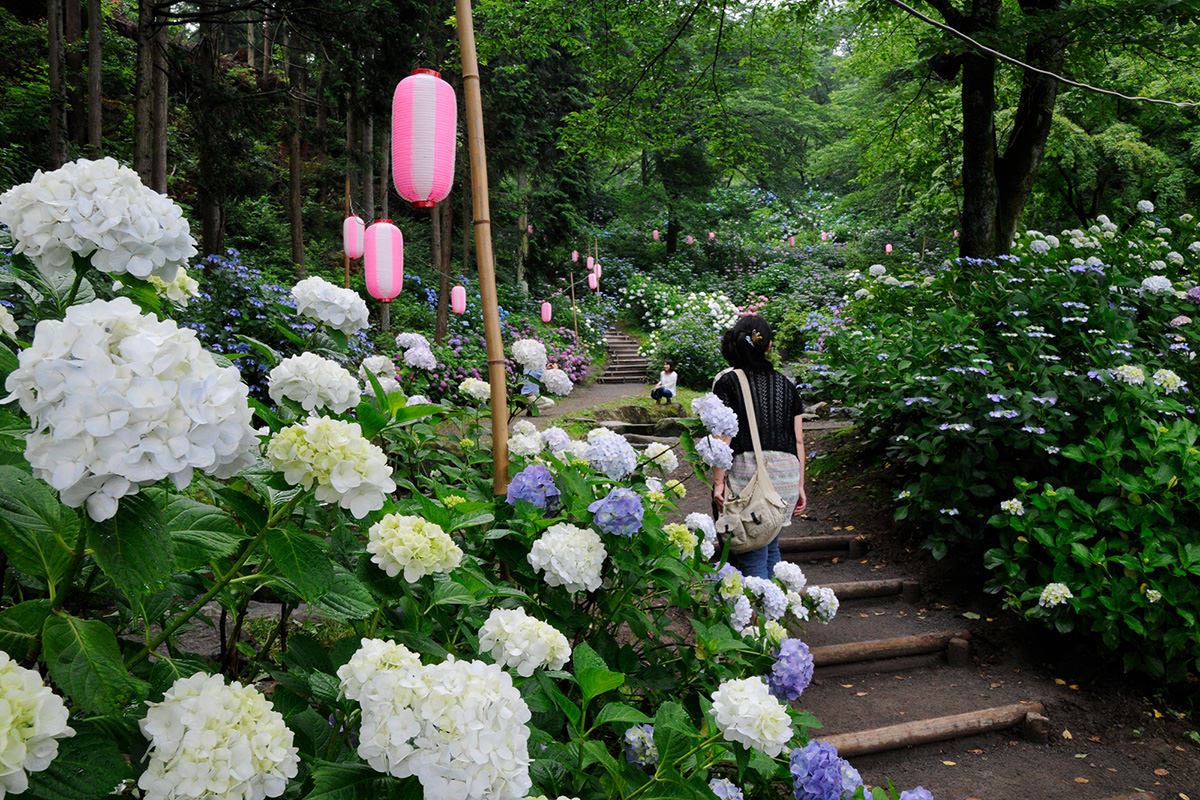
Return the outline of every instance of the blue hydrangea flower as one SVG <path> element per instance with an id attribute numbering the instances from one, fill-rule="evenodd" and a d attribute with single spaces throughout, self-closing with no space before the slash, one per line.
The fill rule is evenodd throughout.
<path id="1" fill-rule="evenodd" d="M 798 638 L 787 638 L 781 643 L 773 666 L 767 677 L 768 686 L 772 694 L 785 701 L 791 701 L 799 698 L 813 677 L 814 660 L 806 644 Z"/>
<path id="2" fill-rule="evenodd" d="M 585 456 L 592 468 L 604 473 L 610 480 L 621 480 L 636 470 L 637 458 L 635 451 L 623 436 L 615 433 L 606 433 L 596 437 L 588 447 Z"/>
<path id="3" fill-rule="evenodd" d="M 570 441 L 570 435 L 560 427 L 547 427 L 541 434 L 544 443 L 551 453 L 558 454 L 564 451 L 568 448 Z"/>
<path id="4" fill-rule="evenodd" d="M 726 778 L 712 778 L 709 783 L 709 788 L 716 796 L 722 800 L 744 800 L 744 796 L 742 790 Z"/>
<path id="5" fill-rule="evenodd" d="M 649 767 L 655 764 L 659 755 L 653 736 L 653 725 L 646 723 L 629 728 L 624 735 L 625 742 L 624 753 L 626 760 L 630 763 L 638 766 Z"/>
<path id="6" fill-rule="evenodd" d="M 594 514 L 593 522 L 602 533 L 630 536 L 640 529 L 644 514 L 644 510 L 641 498 L 637 493 L 627 487 L 617 487 L 610 491 L 608 495 L 590 504 L 587 509 Z"/>
<path id="7" fill-rule="evenodd" d="M 718 396 L 710 392 L 692 401 L 691 408 L 712 435 L 717 436 L 735 436 L 739 428 L 737 416 Z"/>
<path id="8" fill-rule="evenodd" d="M 794 800 L 844 800 L 852 795 L 862 783 L 860 775 L 847 762 L 840 758 L 832 745 L 813 739 L 804 748 L 797 748 L 792 752 L 790 770 L 794 780 Z"/>
<path id="9" fill-rule="evenodd" d="M 920 786 L 918 786 L 913 789 L 905 791 L 900 794 L 899 800 L 934 800 L 932 793 Z"/>
<path id="10" fill-rule="evenodd" d="M 534 464 L 527 467 L 513 477 L 508 487 L 506 499 L 508 503 L 515 504 L 516 500 L 524 500 L 544 509 L 552 510 L 559 505 L 561 492 L 554 484 L 552 475 L 546 465 Z"/>

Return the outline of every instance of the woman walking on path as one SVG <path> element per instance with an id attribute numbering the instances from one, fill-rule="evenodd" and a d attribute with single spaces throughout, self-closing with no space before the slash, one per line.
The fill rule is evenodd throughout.
<path id="1" fill-rule="evenodd" d="M 803 402 L 795 385 L 773 367 L 767 357 L 772 347 L 773 333 L 768 323 L 759 316 L 745 316 L 723 335 L 721 353 L 733 369 L 722 372 L 714 382 L 713 392 L 736 413 L 739 425 L 738 433 L 729 441 L 734 457 L 730 471 L 714 468 L 714 504 L 719 514 L 723 507 L 727 484 L 734 494 L 744 488 L 757 468 L 745 401 L 735 369 L 743 369 L 749 382 L 764 461 L 773 486 L 790 510 L 794 505 L 796 514 L 803 512 L 807 503 L 805 491 L 805 457 L 802 422 Z M 769 578 L 780 558 L 777 535 L 767 546 L 730 556 L 728 560 L 744 574 Z M 792 513 L 788 513 L 784 525 L 790 524 Z"/>

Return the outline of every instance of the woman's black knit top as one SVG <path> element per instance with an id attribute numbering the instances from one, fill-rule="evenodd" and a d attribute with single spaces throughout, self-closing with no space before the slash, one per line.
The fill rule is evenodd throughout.
<path id="1" fill-rule="evenodd" d="M 772 369 L 764 371 L 745 371 L 755 403 L 754 407 L 762 449 L 796 453 L 794 418 L 804 412 L 804 407 L 799 391 L 789 379 Z M 732 369 L 718 376 L 714 384 L 713 392 L 736 413 L 740 430 L 731 443 L 732 453 L 754 452 L 740 382 Z"/>

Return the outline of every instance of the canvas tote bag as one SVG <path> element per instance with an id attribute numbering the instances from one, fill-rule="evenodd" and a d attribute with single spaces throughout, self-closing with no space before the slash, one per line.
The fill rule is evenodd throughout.
<path id="1" fill-rule="evenodd" d="M 716 523 L 717 532 L 729 542 L 729 553 L 741 553 L 760 548 L 774 540 L 786 521 L 787 511 L 784 502 L 772 484 L 765 466 L 757 425 L 752 393 L 744 371 L 740 369 L 734 371 L 740 383 L 755 455 L 756 471 L 739 494 L 726 497 L 722 512 Z"/>

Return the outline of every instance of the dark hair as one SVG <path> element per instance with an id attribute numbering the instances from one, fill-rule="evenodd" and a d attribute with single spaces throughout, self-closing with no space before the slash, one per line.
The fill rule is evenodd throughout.
<path id="1" fill-rule="evenodd" d="M 766 355 L 773 339 L 773 332 L 768 322 L 759 316 L 749 315 L 740 318 L 733 327 L 724 333 L 721 344 L 721 354 L 730 365 L 735 368 L 760 371 L 773 368 Z"/>
<path id="2" fill-rule="evenodd" d="M 668 357 L 663 359 L 663 365 L 671 367 L 672 371 L 674 371 L 675 362 L 673 358 Z"/>

